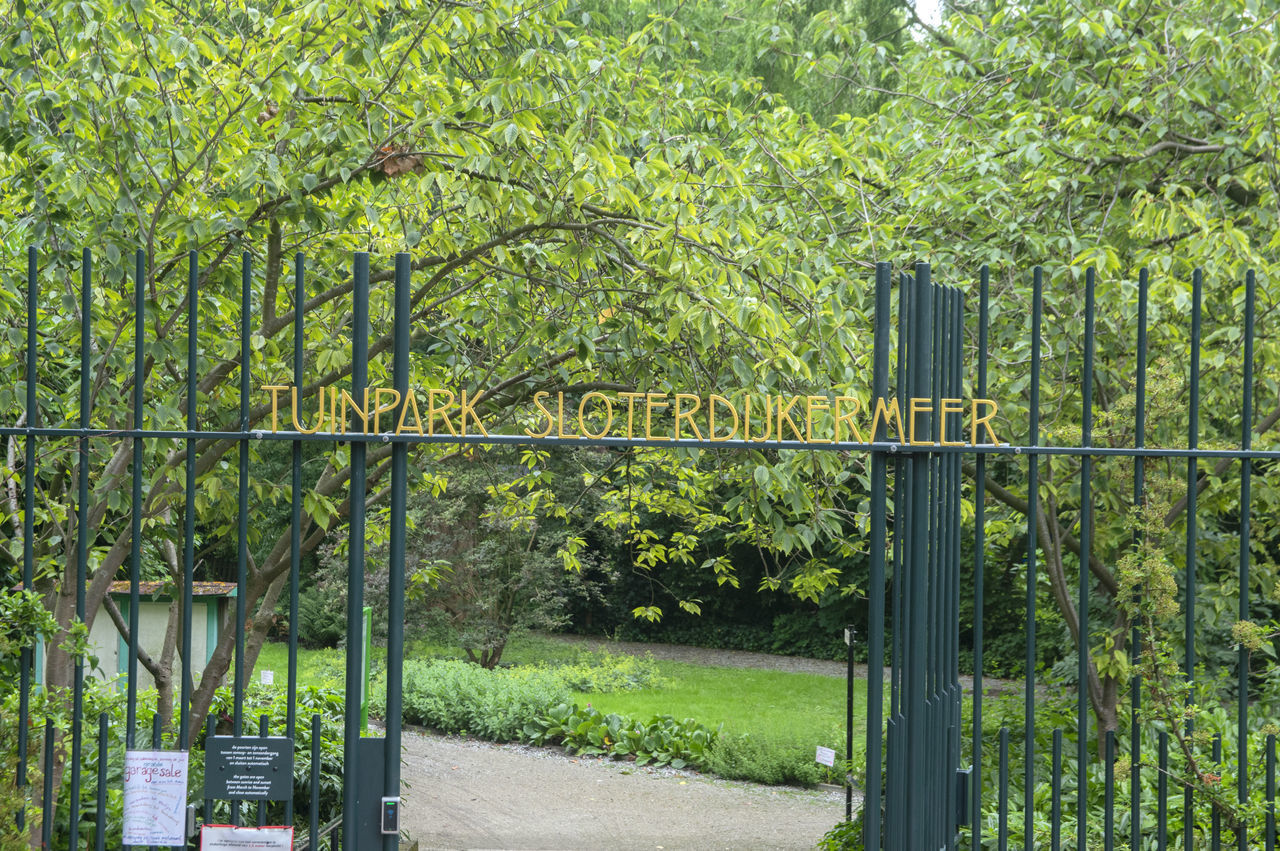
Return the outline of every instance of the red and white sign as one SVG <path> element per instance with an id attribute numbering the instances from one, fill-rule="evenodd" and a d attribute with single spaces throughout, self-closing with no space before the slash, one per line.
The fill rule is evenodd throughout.
<path id="1" fill-rule="evenodd" d="M 202 826 L 200 847 L 201 851 L 291 851 L 293 842 L 293 826 L 241 827 L 226 825 L 207 825 Z"/>

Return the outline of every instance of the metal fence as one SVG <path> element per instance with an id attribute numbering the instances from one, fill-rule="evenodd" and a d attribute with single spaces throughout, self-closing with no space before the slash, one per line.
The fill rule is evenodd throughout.
<path id="1" fill-rule="evenodd" d="M 1038 743 L 1036 725 L 1049 688 L 1037 681 L 1038 534 L 1062 535 L 1059 518 L 1042 516 L 1039 473 L 1046 456 L 1078 457 L 1076 683 L 1089 683 L 1092 643 L 1107 632 L 1090 622 L 1094 461 L 1107 456 L 1133 464 L 1133 504 L 1144 503 L 1144 465 L 1151 457 L 1185 462 L 1186 546 L 1180 594 L 1185 614 L 1183 675 L 1195 680 L 1197 496 L 1206 483 L 1201 461 L 1238 465 L 1238 619 L 1250 618 L 1250 484 L 1253 465 L 1280 460 L 1280 452 L 1252 448 L 1255 279 L 1241 292 L 1241 437 L 1237 448 L 1200 448 L 1198 425 L 1202 280 L 1195 276 L 1187 370 L 1191 412 L 1186 447 L 1146 447 L 1148 275 L 1139 277 L 1135 321 L 1133 446 L 1094 445 L 1095 277 L 1088 274 L 1082 348 L 1079 441 L 1049 443 L 1040 436 L 1043 276 L 1038 268 L 1031 278 L 1029 335 L 1026 441 L 976 444 L 938 412 L 944 400 L 989 393 L 989 275 L 984 268 L 977 283 L 978 313 L 966 320 L 962 288 L 934 285 L 927 264 L 901 276 L 895 299 L 891 267 L 876 266 L 871 398 L 929 401 L 909 413 L 911 441 L 879 429 L 866 443 L 775 441 L 769 448 L 847 452 L 870 471 L 869 676 L 863 823 L 868 848 L 1110 848 L 1275 847 L 1275 738 L 1250 717 L 1250 654 L 1243 645 L 1236 652 L 1234 724 L 1207 744 L 1213 754 L 1193 782 L 1169 768 L 1170 741 L 1181 747 L 1195 733 L 1190 712 L 1185 730 L 1143 722 L 1144 683 L 1132 676 L 1121 724 L 1098 739 L 1087 687 L 1074 688 L 1075 723 L 1052 731 L 1049 749 Z M 236 460 L 237 589 L 227 734 L 244 738 L 275 733 L 299 742 L 297 648 L 299 573 L 304 541 L 302 451 L 307 441 L 349 442 L 347 623 L 361 623 L 369 469 L 390 480 L 386 736 L 376 744 L 363 737 L 359 717 L 363 631 L 348 629 L 340 833 L 350 839 L 367 829 L 370 760 L 377 764 L 374 797 L 399 795 L 401 676 L 403 653 L 405 516 L 408 455 L 413 446 L 433 442 L 755 450 L 759 442 L 688 439 L 591 438 L 268 430 L 261 427 L 270 410 L 251 404 L 255 268 L 244 257 L 237 324 L 238 351 L 218 367 L 239 372 L 238 425 L 221 431 L 200 427 L 201 269 L 193 252 L 180 312 L 186 321 L 186 372 L 176 399 L 148 398 L 146 381 L 155 367 L 153 327 L 175 317 L 148 315 L 147 272 L 140 252 L 133 270 L 130 403 L 108 427 L 90 402 L 106 344 L 94 337 L 94 275 L 87 250 L 80 267 L 78 361 L 42 364 L 40 319 L 59 310 L 42 292 L 35 250 L 28 255 L 25 342 L 8 349 L 26 393 L 23 411 L 6 413 L 0 436 L 24 450 L 13 477 L 22 484 L 22 588 L 35 588 L 35 547 L 48 507 L 37 508 L 43 464 L 61 464 L 74 475 L 72 556 L 62 581 L 75 584 L 75 619 L 85 620 L 89 556 L 95 533 L 90 492 L 94 452 L 117 455 L 116 472 L 129 489 L 127 669 L 122 723 L 85 715 L 85 659 L 77 657 L 67 703 L 35 698 L 35 648 L 21 651 L 17 734 L 17 787 L 41 783 L 39 827 L 48 848 L 77 836 L 106 848 L 108 798 L 121 752 L 149 744 L 191 751 L 207 745 L 219 718 L 192 725 L 198 683 L 184 674 L 176 701 L 179 720 L 171 742 L 139 720 L 140 569 L 150 522 L 162 508 L 146 475 L 148 443 L 170 445 L 171 509 L 182 513 L 180 659 L 192 659 L 192 584 L 196 567 L 197 450 L 217 444 Z M 282 440 L 291 447 L 287 717 L 274 732 L 246 706 L 251 443 Z M 992 457 L 1025 463 L 1022 559 L 1025 588 L 1025 671 L 1018 727 L 994 727 L 984 716 L 984 578 L 989 486 L 1018 490 L 1011 478 L 990 485 Z M 393 328 L 370 330 L 370 257 L 356 254 L 351 281 L 351 395 L 357 399 L 369 384 L 370 352 L 390 351 L 393 386 L 404 398 L 410 379 L 410 261 L 398 254 L 390 280 L 395 305 Z M 224 813 L 234 823 L 295 822 L 295 802 L 290 797 L 274 805 L 205 801 L 202 819 Z M 311 719 L 309 818 L 297 840 L 322 848 L 320 716 Z M 78 384 L 78 411 L 46 425 L 52 406 L 37 391 L 60 381 L 65 396 L 70 373 Z M 293 382 L 305 387 L 305 308 L 293 311 Z M 161 404 L 184 413 L 182 426 L 147 427 L 149 408 Z M 971 634 L 972 686 L 961 684 L 962 634 Z M 1233 810 L 1212 789 L 1211 775 L 1234 778 Z M 309 304 L 302 257 L 295 265 L 293 304 Z M 972 595 L 973 621 L 961 622 L 961 600 Z M 972 588 L 961 578 L 966 561 L 973 567 Z M 1129 647 L 1146 646 L 1135 625 Z M 976 371 L 965 364 L 965 352 L 976 352 Z M 1063 763 L 1074 747 L 1074 773 Z M 395 849 L 394 835 L 376 841 Z M 19 825 L 36 813 L 22 809 Z"/>

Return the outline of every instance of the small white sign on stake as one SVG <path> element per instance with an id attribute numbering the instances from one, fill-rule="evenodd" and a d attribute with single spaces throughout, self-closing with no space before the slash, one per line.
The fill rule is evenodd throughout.
<path id="1" fill-rule="evenodd" d="M 186 846 L 186 824 L 188 751 L 136 750 L 125 753 L 124 778 L 123 844 L 147 846 Z"/>
<path id="2" fill-rule="evenodd" d="M 264 685 L 274 685 L 274 671 L 269 669 L 264 669 L 260 671 L 260 682 Z"/>
<path id="3" fill-rule="evenodd" d="M 830 767 L 834 767 L 836 755 L 836 751 L 830 748 L 819 746 L 816 749 L 816 754 L 815 761 L 820 764 Z"/>

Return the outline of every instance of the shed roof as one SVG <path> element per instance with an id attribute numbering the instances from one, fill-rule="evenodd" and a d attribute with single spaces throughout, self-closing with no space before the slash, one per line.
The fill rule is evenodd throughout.
<path id="1" fill-rule="evenodd" d="M 237 584 L 230 582 L 192 582 L 192 594 L 197 597 L 220 596 L 236 596 Z M 165 591 L 167 583 L 160 581 L 139 582 L 139 591 L 140 595 L 154 596 Z M 116 581 L 111 583 L 109 590 L 113 595 L 127 594 L 131 593 L 131 583 L 127 581 Z"/>

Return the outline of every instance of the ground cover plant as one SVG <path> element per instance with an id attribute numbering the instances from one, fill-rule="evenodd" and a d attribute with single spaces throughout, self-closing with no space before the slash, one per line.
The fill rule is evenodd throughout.
<path id="1" fill-rule="evenodd" d="M 508 664 L 491 672 L 461 660 L 462 648 L 421 640 L 409 642 L 404 677 L 404 721 L 444 732 L 495 740 L 561 745 L 573 753 L 633 758 L 638 762 L 695 767 L 732 779 L 771 784 L 806 784 L 839 779 L 814 763 L 815 747 L 820 744 L 844 752 L 845 684 L 842 679 L 800 673 L 711 667 L 603 652 L 590 652 L 549 636 L 529 635 L 515 639 L 505 655 Z M 299 650 L 300 681 L 331 684 L 343 682 L 344 660 L 341 650 Z M 384 647 L 371 652 L 374 712 L 383 712 L 385 695 Z M 865 711 L 865 682 L 855 681 L 855 767 L 861 764 Z M 287 647 L 268 643 L 258 661 L 281 672 L 287 669 Z"/>

